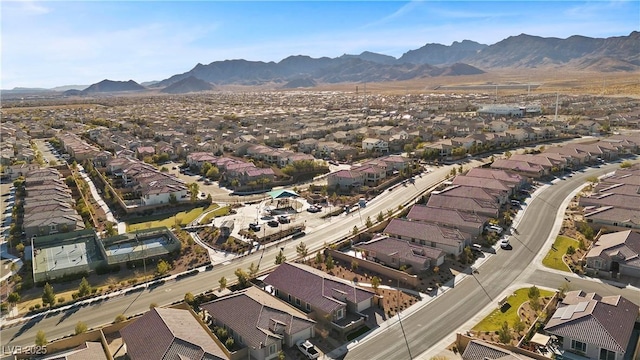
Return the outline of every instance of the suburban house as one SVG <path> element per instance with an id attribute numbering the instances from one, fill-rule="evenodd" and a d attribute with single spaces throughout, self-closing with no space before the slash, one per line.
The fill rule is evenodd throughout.
<path id="1" fill-rule="evenodd" d="M 365 317 L 361 312 L 370 308 L 373 304 L 374 293 L 368 290 L 362 289 L 347 281 L 325 273 L 307 265 L 285 262 L 279 266 L 265 278 L 264 282 L 275 296 L 293 305 L 307 313 L 309 317 L 319 322 L 327 323 L 336 332 L 342 336 L 364 325 Z"/>
<path id="2" fill-rule="evenodd" d="M 385 153 L 389 151 L 389 145 L 387 141 L 377 138 L 366 138 L 362 140 L 362 149 L 365 151 L 369 151 L 376 152 Z"/>
<path id="3" fill-rule="evenodd" d="M 379 167 L 374 165 L 365 165 L 354 168 L 350 171 L 355 171 L 363 174 L 364 178 L 364 184 L 370 186 L 375 186 L 379 184 L 383 180 L 386 178 L 386 167 Z"/>
<path id="4" fill-rule="evenodd" d="M 500 206 L 497 202 L 485 200 L 461 197 L 456 197 L 432 193 L 428 201 L 427 206 L 433 208 L 437 208 L 454 209 L 460 211 L 494 218 L 498 218 L 499 214 Z"/>
<path id="5" fill-rule="evenodd" d="M 377 234 L 372 240 L 354 245 L 356 249 L 365 251 L 366 260 L 370 260 L 396 269 L 405 268 L 408 273 L 416 274 L 442 264 L 445 258 L 445 252 L 440 249 L 403 240 L 396 238 Z"/>
<path id="6" fill-rule="evenodd" d="M 637 205 L 640 200 L 640 166 L 636 165 L 625 169 L 617 169 L 614 175 L 606 177 L 596 186 L 592 195 L 580 199 L 580 205 L 584 207 L 585 218 L 587 222 L 597 227 L 602 226 L 615 230 L 640 229 L 640 210 Z"/>
<path id="7" fill-rule="evenodd" d="M 495 179 L 473 177 L 461 175 L 457 175 L 452 181 L 453 185 L 460 185 L 465 186 L 482 188 L 490 190 L 494 190 L 503 192 L 507 192 L 509 195 L 513 195 L 515 192 L 515 187 L 510 184 L 507 184 Z"/>
<path id="8" fill-rule="evenodd" d="M 155 307 L 119 331 L 126 347 L 128 358 L 132 360 L 167 360 L 172 359 L 225 360 L 230 359 L 230 355 L 223 346 L 200 319 L 189 309 L 163 308 Z"/>
<path id="9" fill-rule="evenodd" d="M 188 154 L 186 159 L 186 163 L 191 166 L 195 166 L 199 168 L 202 167 L 203 164 L 207 162 L 211 164 L 212 164 L 216 161 L 216 157 L 211 154 L 212 153 L 202 152 L 193 152 L 195 153 Z"/>
<path id="10" fill-rule="evenodd" d="M 634 231 L 629 230 L 600 235 L 586 256 L 587 266 L 587 271 L 599 271 L 616 273 L 640 278 L 640 233 Z"/>
<path id="11" fill-rule="evenodd" d="M 612 360 L 622 360 L 628 351 L 632 353 L 635 349 L 635 345 L 630 340 L 639 312 L 639 307 L 627 299 L 619 295 L 603 297 L 595 293 L 588 293 L 578 290 L 567 293 L 555 312 L 551 317 L 544 329 L 548 333 L 554 335 L 558 338 L 562 350 L 584 356 L 591 359 Z"/>
<path id="12" fill-rule="evenodd" d="M 468 177 L 473 177 L 487 179 L 492 179 L 497 180 L 505 184 L 508 184 L 518 190 L 526 184 L 527 179 L 522 176 L 502 170 L 495 169 L 479 168 L 473 168 L 465 174 Z"/>
<path id="13" fill-rule="evenodd" d="M 39 357 L 40 360 L 80 360 L 84 359 L 101 360 L 107 360 L 113 358 L 110 356 L 108 357 L 101 342 L 97 341 L 86 341 L 81 344 L 73 348 L 52 353 L 47 350 L 47 355 L 43 357 Z"/>
<path id="14" fill-rule="evenodd" d="M 467 345 L 462 354 L 462 360 L 492 360 L 496 359 L 507 360 L 525 360 L 534 359 L 521 354 L 517 354 L 491 343 L 481 340 L 472 340 Z"/>
<path id="15" fill-rule="evenodd" d="M 226 328 L 233 337 L 236 343 L 245 346 L 249 353 L 246 357 L 260 360 L 265 360 L 277 357 L 279 350 L 295 346 L 297 341 L 312 338 L 315 334 L 315 321 L 308 318 L 306 314 L 256 287 L 250 287 L 243 290 L 201 305 L 207 314 L 207 318 L 216 326 Z"/>
<path id="16" fill-rule="evenodd" d="M 461 230 L 474 236 L 478 236 L 482 233 L 484 224 L 488 221 L 488 217 L 477 214 L 459 211 L 455 209 L 437 208 L 421 205 L 414 205 L 406 216 L 408 220 L 418 221 Z"/>
<path id="17" fill-rule="evenodd" d="M 23 224 L 23 230 L 27 238 L 63 232 L 70 232 L 86 228 L 83 220 L 74 207 L 75 202 L 72 197 L 71 191 L 61 179 L 61 174 L 54 168 L 34 169 L 27 173 L 25 179 L 25 191 Z"/>
<path id="18" fill-rule="evenodd" d="M 362 186 L 365 182 L 365 174 L 359 171 L 355 170 L 341 170 L 328 174 L 327 179 L 327 183 L 329 188 L 333 188 L 337 187 L 344 188 L 357 187 Z"/>
<path id="19" fill-rule="evenodd" d="M 549 173 L 550 169 L 546 169 L 542 166 L 538 164 L 533 163 L 529 161 L 518 160 L 502 159 L 496 159 L 491 165 L 491 169 L 498 169 L 503 170 L 512 171 L 521 175 L 533 178 L 538 178 Z"/>
<path id="20" fill-rule="evenodd" d="M 403 240 L 407 240 L 413 243 L 440 249 L 449 254 L 456 255 L 460 255 L 463 251 L 465 247 L 471 245 L 471 235 L 456 229 L 447 228 L 436 225 L 415 221 L 393 218 L 384 230 L 383 233 L 397 238 Z"/>
<path id="21" fill-rule="evenodd" d="M 440 191 L 434 191 L 433 193 L 450 197 L 461 197 L 495 202 L 501 205 L 507 202 L 509 198 L 509 190 L 501 190 L 493 189 L 462 185 L 456 185 L 454 184 Z"/>

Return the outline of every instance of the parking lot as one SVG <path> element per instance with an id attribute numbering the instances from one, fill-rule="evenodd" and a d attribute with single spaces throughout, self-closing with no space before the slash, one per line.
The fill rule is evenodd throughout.
<path id="1" fill-rule="evenodd" d="M 180 163 L 172 162 L 164 164 L 160 166 L 169 169 L 169 172 L 186 183 L 197 183 L 199 186 L 199 190 L 205 194 L 204 197 L 210 194 L 215 202 L 232 202 L 234 200 L 229 189 L 220 188 L 217 182 L 206 181 L 202 176 L 196 174 L 192 175 L 182 174 L 179 169 Z"/>

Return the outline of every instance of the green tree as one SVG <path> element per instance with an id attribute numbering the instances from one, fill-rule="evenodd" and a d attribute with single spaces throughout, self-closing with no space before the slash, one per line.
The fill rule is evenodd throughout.
<path id="1" fill-rule="evenodd" d="M 355 236 L 358 234 L 358 230 L 357 226 L 354 225 L 353 229 L 352 230 L 352 235 Z"/>
<path id="2" fill-rule="evenodd" d="M 504 321 L 501 327 L 498 331 L 498 335 L 500 343 L 506 344 L 510 343 L 510 342 L 512 338 L 509 327 L 507 321 Z"/>
<path id="3" fill-rule="evenodd" d="M 249 284 L 249 280 L 248 275 L 245 271 L 240 268 L 237 268 L 234 273 L 236 276 L 238 280 L 239 285 L 244 288 L 248 286 Z"/>
<path id="4" fill-rule="evenodd" d="M 327 271 L 331 271 L 335 266 L 335 263 L 333 257 L 330 255 L 328 255 L 325 259 L 325 264 Z"/>
<path id="5" fill-rule="evenodd" d="M 75 327 L 75 335 L 81 334 L 86 332 L 87 330 L 87 326 L 84 322 L 80 321 L 78 321 Z"/>
<path id="6" fill-rule="evenodd" d="M 565 297 L 566 293 L 566 292 L 570 291 L 570 287 L 569 282 L 565 281 L 558 289 L 558 296 L 562 299 Z"/>
<path id="7" fill-rule="evenodd" d="M 351 262 L 351 270 L 354 271 L 358 269 L 359 265 L 358 261 L 355 259 L 354 258 Z"/>
<path id="8" fill-rule="evenodd" d="M 249 277 L 252 279 L 256 277 L 259 271 L 259 266 L 256 266 L 252 261 L 251 263 L 248 270 L 249 270 Z"/>
<path id="9" fill-rule="evenodd" d="M 51 308 L 55 303 L 56 297 L 52 286 L 47 282 L 44 287 L 42 297 L 42 301 L 43 305 L 47 305 Z"/>
<path id="10" fill-rule="evenodd" d="M 594 230 L 590 226 L 585 223 L 583 223 L 579 228 L 580 233 L 581 233 L 589 240 L 593 240 L 594 234 Z"/>
<path id="11" fill-rule="evenodd" d="M 382 212 L 380 211 L 376 218 L 377 222 L 382 222 L 384 220 L 384 216 Z"/>
<path id="12" fill-rule="evenodd" d="M 377 295 L 379 287 L 381 283 L 381 279 L 379 277 L 375 276 L 371 279 L 371 285 Z"/>
<path id="13" fill-rule="evenodd" d="M 47 341 L 45 332 L 43 330 L 39 330 L 36 335 L 35 340 L 35 345 L 38 346 L 43 346 L 47 345 L 48 341 Z"/>
<path id="14" fill-rule="evenodd" d="M 220 177 L 219 169 L 217 167 L 213 166 L 206 172 L 206 177 L 212 180 L 218 180 Z"/>
<path id="15" fill-rule="evenodd" d="M 471 248 L 468 246 L 467 246 L 463 249 L 463 253 L 460 255 L 460 259 L 464 264 L 471 263 L 473 260 L 473 254 Z"/>
<path id="16" fill-rule="evenodd" d="M 620 168 L 624 169 L 626 168 L 630 168 L 633 164 L 629 161 L 625 161 L 620 164 Z"/>
<path id="17" fill-rule="evenodd" d="M 199 187 L 198 183 L 194 183 L 196 182 L 192 183 L 189 183 L 187 186 L 190 192 L 190 200 L 192 201 L 196 201 L 199 194 Z"/>
<path id="18" fill-rule="evenodd" d="M 195 297 L 191 292 L 186 292 L 184 296 L 184 301 L 188 304 L 190 305 L 194 303 Z"/>
<path id="19" fill-rule="evenodd" d="M 373 223 L 370 217 L 368 216 L 365 223 L 366 227 L 369 228 L 373 226 Z"/>
<path id="20" fill-rule="evenodd" d="M 218 282 L 219 284 L 219 291 L 220 291 L 224 290 L 227 286 L 227 280 L 224 276 L 220 278 Z"/>
<path id="21" fill-rule="evenodd" d="M 173 205 L 177 204 L 178 201 L 176 195 L 174 193 L 170 193 L 169 198 L 169 203 Z"/>
<path id="22" fill-rule="evenodd" d="M 166 261 L 162 259 L 160 260 L 159 260 L 156 267 L 156 271 L 158 275 L 163 275 L 165 274 L 171 269 L 171 265 Z"/>
<path id="23" fill-rule="evenodd" d="M 516 318 L 514 320 L 513 327 L 514 331 L 518 334 L 524 330 L 525 328 L 525 324 L 520 317 L 521 316 L 516 316 Z"/>
<path id="24" fill-rule="evenodd" d="M 16 292 L 12 292 L 8 295 L 7 300 L 10 304 L 15 304 L 19 302 L 21 298 L 19 294 Z"/>
<path id="25" fill-rule="evenodd" d="M 126 316 L 123 314 L 119 314 L 115 317 L 114 322 L 115 323 L 120 323 L 125 321 L 126 320 Z"/>
<path id="26" fill-rule="evenodd" d="M 231 349 L 232 349 L 235 343 L 234 338 L 232 337 L 228 337 L 225 341 L 225 347 L 230 350 Z"/>
<path id="27" fill-rule="evenodd" d="M 112 222 L 106 222 L 105 229 L 105 234 L 108 238 L 109 237 L 117 235 L 117 231 Z"/>
<path id="28" fill-rule="evenodd" d="M 534 286 L 530 287 L 528 291 L 528 296 L 530 303 L 531 308 L 536 312 L 539 308 L 539 302 L 540 292 L 538 288 L 534 285 Z"/>
<path id="29" fill-rule="evenodd" d="M 276 257 L 275 262 L 276 266 L 277 265 L 281 264 L 286 261 L 286 257 L 283 252 L 284 251 L 280 250 Z"/>
<path id="30" fill-rule="evenodd" d="M 296 246 L 296 251 L 299 256 L 304 260 L 308 254 L 308 250 L 304 242 L 302 242 Z"/>
<path id="31" fill-rule="evenodd" d="M 155 308 L 159 306 L 157 303 L 153 302 L 151 304 L 150 302 L 149 308 L 150 310 Z"/>
<path id="32" fill-rule="evenodd" d="M 315 258 L 315 262 L 316 264 L 320 264 L 324 261 L 322 252 L 317 252 Z"/>
<path id="33" fill-rule="evenodd" d="M 91 286 L 85 277 L 83 277 L 79 285 L 78 292 L 79 297 L 83 297 L 91 294 L 92 290 Z"/>
<path id="34" fill-rule="evenodd" d="M 207 162 L 205 162 L 202 166 L 200 172 L 201 175 L 206 176 L 206 175 L 210 169 L 211 169 L 213 165 L 211 163 Z"/>

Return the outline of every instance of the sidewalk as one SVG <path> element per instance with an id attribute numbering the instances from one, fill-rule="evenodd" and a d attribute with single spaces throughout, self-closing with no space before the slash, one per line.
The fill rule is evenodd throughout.
<path id="1" fill-rule="evenodd" d="M 122 234 L 126 233 L 126 223 L 118 221 L 115 217 L 98 192 L 96 187 L 92 180 L 90 179 L 85 170 L 81 165 L 78 165 L 78 170 L 84 181 L 89 185 L 92 196 L 98 205 L 101 207 L 105 214 L 108 221 L 117 224 L 117 228 L 118 234 Z"/>

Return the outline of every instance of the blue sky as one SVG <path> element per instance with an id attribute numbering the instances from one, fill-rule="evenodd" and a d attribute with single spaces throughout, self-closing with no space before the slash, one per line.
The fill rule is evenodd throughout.
<path id="1" fill-rule="evenodd" d="M 239 58 L 257 61 L 279 61 L 290 55 L 328 56 L 333 57 L 371 51 L 399 57 L 405 52 L 432 43 L 449 44 L 467 39 L 490 45 L 508 37 L 523 33 L 540 36 L 565 38 L 574 35 L 597 37 L 622 36 L 640 28 L 640 1 L 617 1 L 411 1 L 258 1 L 207 1 L 185 2 L 157 1 L 44 1 L 4 1 L 0 2 L 1 24 L 1 72 L 0 88 L 27 87 L 50 87 L 73 84 L 87 85 L 104 79 L 145 81 L 160 80 L 188 71 L 198 63 L 208 64 L 214 61 Z"/>

